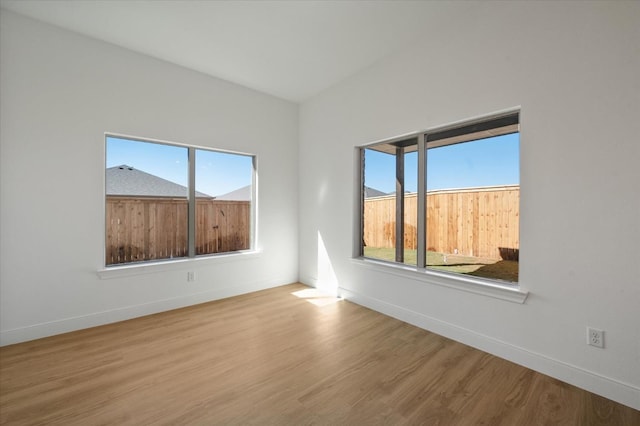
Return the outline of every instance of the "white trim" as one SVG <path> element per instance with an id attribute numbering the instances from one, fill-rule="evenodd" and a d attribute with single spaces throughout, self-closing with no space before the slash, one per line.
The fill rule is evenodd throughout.
<path id="1" fill-rule="evenodd" d="M 106 186 L 107 152 L 107 138 L 112 138 L 186 148 L 191 152 L 197 150 L 250 157 L 252 161 L 252 176 L 250 210 L 250 249 L 242 252 L 251 253 L 260 252 L 256 248 L 259 243 L 258 238 L 258 185 L 257 154 L 251 154 L 243 152 L 201 146 L 150 138 L 146 138 L 110 132 L 104 132 L 102 141 L 103 151 L 102 166 L 103 170 L 102 177 L 102 187 L 103 191 L 102 202 L 103 231 L 101 236 L 103 268 L 98 270 L 98 274 L 102 279 L 120 276 L 129 276 L 147 272 L 143 265 L 132 265 L 122 266 L 131 272 L 117 274 L 109 271 L 121 270 L 121 267 L 106 267 L 105 262 L 107 252 L 106 243 L 107 218 L 106 205 L 107 201 Z M 177 263 L 187 260 L 198 261 L 200 257 L 191 257 L 185 256 L 185 258 L 175 259 L 167 259 L 156 262 L 147 261 L 150 272 L 159 272 L 169 270 L 155 265 L 169 263 Z M 186 200 L 191 204 L 194 197 L 195 189 L 191 181 L 186 185 L 190 193 Z M 189 157 L 188 174 L 193 173 L 192 165 L 194 160 Z M 192 240 L 195 236 L 188 232 L 188 242 L 192 245 Z M 210 257 L 223 257 L 227 254 L 239 254 L 237 252 L 215 255 Z M 189 227 L 193 226 L 188 217 Z"/>
<path id="2" fill-rule="evenodd" d="M 528 292 L 521 289 L 517 283 L 511 283 L 466 275 L 454 274 L 423 268 L 425 260 L 419 259 L 419 267 L 374 260 L 363 257 L 364 236 L 362 227 L 363 205 L 367 200 L 364 196 L 364 164 L 360 161 L 354 164 L 356 187 L 353 196 L 356 209 L 353 233 L 353 262 L 361 266 L 368 267 L 381 272 L 399 276 L 423 282 L 483 295 L 522 304 L 526 300 Z M 411 133 L 361 145 L 355 147 L 358 159 L 363 150 L 374 146 L 414 137 L 417 143 L 421 137 L 426 139 L 429 134 L 509 116 L 518 115 L 518 123 L 514 132 L 519 132 L 519 127 L 521 107 L 517 106 L 496 112 L 435 127 L 419 132 Z M 461 192 L 463 188 L 428 191 L 423 187 L 425 195 L 453 192 Z M 418 251 L 426 251 L 426 241 L 423 230 L 419 233 L 421 238 Z M 418 151 L 420 158 L 429 153 L 429 143 L 425 141 L 427 146 L 423 145 Z M 480 192 L 492 187 L 483 187 L 464 188 L 467 192 Z M 503 190 L 520 187 L 519 183 L 515 185 L 498 185 L 493 187 Z M 424 183 L 425 177 L 424 162 L 422 169 L 418 170 L 420 185 Z M 422 210 L 418 212 L 418 216 L 423 218 L 426 209 L 423 198 L 420 199 Z M 450 141 L 436 146 L 443 146 L 458 142 Z M 395 194 L 374 198 L 394 198 Z M 477 131 L 468 134 L 475 134 L 482 131 Z"/>
<path id="3" fill-rule="evenodd" d="M 262 250 L 250 250 L 246 251 L 232 252 L 206 256 L 199 256 L 192 258 L 187 257 L 154 262 L 143 262 L 118 266 L 114 266 L 98 269 L 97 274 L 102 279 L 107 279 L 127 277 L 152 273 L 157 273 L 191 268 L 245 260 L 256 258 L 261 256 Z"/>
<path id="4" fill-rule="evenodd" d="M 109 132 L 104 132 L 105 154 L 106 152 L 106 138 L 110 137 L 120 139 L 125 139 L 133 141 L 152 143 L 187 148 L 191 148 L 222 153 L 254 157 L 255 154 L 246 153 L 246 152 L 214 148 L 208 146 L 196 145 L 185 143 L 153 138 L 134 136 L 119 133 Z"/>
<path id="5" fill-rule="evenodd" d="M 270 279 L 246 283 L 240 285 L 180 296 L 151 302 L 83 315 L 7 330 L 0 331 L 0 346 L 13 344 L 102 325 L 126 320 L 143 316 L 199 304 L 280 286 L 285 282 L 292 282 L 284 277 L 275 277 Z"/>
<path id="6" fill-rule="evenodd" d="M 364 268 L 426 283 L 464 291 L 517 303 L 523 304 L 528 296 L 529 292 L 522 289 L 517 285 L 501 284 L 494 280 L 485 279 L 459 274 L 453 274 L 414 267 L 406 265 L 387 262 L 364 258 L 352 258 L 352 262 L 357 265 Z"/>
<path id="7" fill-rule="evenodd" d="M 640 410 L 640 388 L 622 381 L 594 373 L 579 367 L 476 332 L 405 308 L 340 287 L 338 291 L 338 296 L 355 303 L 429 331 L 457 341 L 547 375 L 630 407 Z"/>

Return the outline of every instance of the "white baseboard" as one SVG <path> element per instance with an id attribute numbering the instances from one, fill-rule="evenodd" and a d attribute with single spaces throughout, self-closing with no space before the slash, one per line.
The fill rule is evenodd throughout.
<path id="1" fill-rule="evenodd" d="M 600 375 L 570 364 L 513 345 L 405 308 L 348 290 L 343 288 L 339 288 L 339 295 L 345 299 L 389 316 L 486 352 L 599 395 L 640 411 L 640 388 L 623 382 Z M 302 283 L 309 285 L 316 284 L 312 279 Z"/>
<path id="2" fill-rule="evenodd" d="M 269 279 L 193 294 L 131 306 L 69 318 L 8 330 L 0 331 L 0 346 L 8 345 L 98 326 L 180 308 L 262 290 L 279 286 L 293 281 L 278 279 Z"/>

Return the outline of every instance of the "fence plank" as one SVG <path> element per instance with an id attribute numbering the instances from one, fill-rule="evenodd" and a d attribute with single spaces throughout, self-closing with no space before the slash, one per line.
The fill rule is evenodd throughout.
<path id="1" fill-rule="evenodd" d="M 119 264 L 140 261 L 183 257 L 188 254 L 187 199 L 116 197 L 106 197 L 106 265 Z M 203 199 L 198 199 L 196 203 L 196 254 L 209 254 L 246 249 L 250 248 L 250 202 Z"/>
<path id="2" fill-rule="evenodd" d="M 451 254 L 457 253 L 470 256 L 498 259 L 517 259 L 519 247 L 519 185 L 484 188 L 470 188 L 428 192 L 426 204 L 427 224 L 427 250 Z M 365 246 L 374 247 L 393 248 L 395 239 L 395 196 L 385 196 L 365 199 L 363 237 Z M 416 249 L 417 237 L 416 230 L 417 198 L 415 194 L 405 194 L 405 249 Z"/>

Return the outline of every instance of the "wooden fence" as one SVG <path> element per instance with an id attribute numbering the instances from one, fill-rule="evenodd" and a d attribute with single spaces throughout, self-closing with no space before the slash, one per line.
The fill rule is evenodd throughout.
<path id="1" fill-rule="evenodd" d="M 106 265 L 182 257 L 188 255 L 187 236 L 187 203 L 186 199 L 162 198 L 154 198 L 116 197 L 108 196 L 106 202 Z M 250 248 L 250 203 L 246 201 L 234 201 L 203 199 L 196 199 L 196 254 L 209 254 L 246 249 Z"/>
<path id="2" fill-rule="evenodd" d="M 498 187 L 435 191 L 427 193 L 427 250 L 451 254 L 509 260 L 517 260 L 519 248 L 519 186 L 502 186 Z M 395 247 L 395 196 L 386 196 L 366 199 L 364 205 L 364 244 L 369 247 L 377 247 L 390 248 Z M 405 195 L 405 218 L 404 241 L 405 249 L 415 249 L 417 245 L 417 197 L 414 193 Z"/>

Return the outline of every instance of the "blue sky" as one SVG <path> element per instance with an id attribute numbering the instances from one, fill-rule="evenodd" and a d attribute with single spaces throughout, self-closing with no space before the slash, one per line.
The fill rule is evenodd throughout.
<path id="1" fill-rule="evenodd" d="M 429 149 L 427 153 L 427 191 L 431 190 L 515 184 L 519 184 L 519 133 L 506 135 L 464 143 Z M 386 193 L 395 191 L 395 157 L 390 155 L 370 150 L 365 150 L 365 185 Z M 417 192 L 417 153 L 405 154 L 405 189 L 410 192 Z"/>
<path id="2" fill-rule="evenodd" d="M 113 137 L 107 137 L 106 162 L 107 168 L 124 164 L 173 182 L 186 186 L 188 178 L 188 149 L 183 147 L 127 140 Z M 222 195 L 250 184 L 252 180 L 252 158 L 248 156 L 201 150 L 196 150 L 196 190 L 214 196 Z"/>
<path id="3" fill-rule="evenodd" d="M 476 141 L 430 149 L 427 155 L 427 190 L 515 184 L 519 184 L 519 134 L 515 133 Z M 144 142 L 108 137 L 106 166 L 111 167 L 125 164 L 176 183 L 187 186 L 187 148 L 183 147 Z M 222 195 L 250 184 L 252 180 L 252 160 L 250 156 L 237 155 L 197 149 L 196 162 L 196 190 L 214 196 Z M 366 149 L 365 160 L 365 185 L 387 193 L 395 191 L 395 160 L 394 156 Z M 405 156 L 405 183 L 407 191 L 413 192 L 417 191 L 417 153 L 412 153 Z"/>

